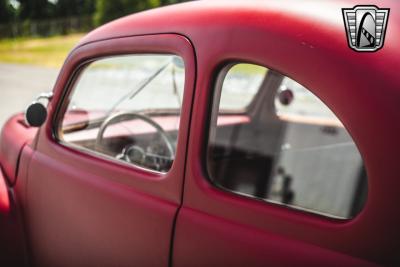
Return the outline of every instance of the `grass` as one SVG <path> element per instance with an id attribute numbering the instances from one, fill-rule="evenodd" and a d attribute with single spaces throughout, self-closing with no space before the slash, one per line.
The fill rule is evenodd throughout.
<path id="1" fill-rule="evenodd" d="M 268 70 L 264 67 L 253 64 L 243 63 L 239 63 L 241 64 L 234 65 L 229 71 L 229 73 L 242 74 L 246 75 L 259 74 L 265 75 L 267 71 Z"/>
<path id="2" fill-rule="evenodd" d="M 7 63 L 36 65 L 45 67 L 60 68 L 62 65 L 68 54 L 71 50 L 84 35 L 85 34 L 73 34 L 65 36 L 43 37 L 29 38 L 0 39 L 0 62 Z M 262 67 L 250 64 L 240 64 L 235 66 L 229 71 L 233 73 L 256 74 L 265 74 L 266 69 Z"/>
<path id="3" fill-rule="evenodd" d="M 6 63 L 25 64 L 56 68 L 60 68 L 68 54 L 71 50 L 83 36 L 85 34 L 70 34 L 72 35 L 48 37 L 28 38 L 2 39 L 0 41 L 0 62 Z"/>

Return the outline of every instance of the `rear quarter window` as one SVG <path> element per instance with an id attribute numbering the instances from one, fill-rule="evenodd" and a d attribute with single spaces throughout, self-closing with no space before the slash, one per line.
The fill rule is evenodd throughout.
<path id="1" fill-rule="evenodd" d="M 219 102 L 212 111 L 207 150 L 207 168 L 210 180 L 219 188 L 238 194 L 293 208 L 337 218 L 352 218 L 360 211 L 364 204 L 367 192 L 367 178 L 362 158 L 351 136 L 335 114 L 314 94 L 299 83 L 277 72 L 261 66 L 244 63 L 240 63 L 230 67 L 226 75 L 221 76 L 222 86 L 215 88 L 214 101 Z M 232 114 L 225 112 L 232 109 L 245 110 L 239 114 Z"/>

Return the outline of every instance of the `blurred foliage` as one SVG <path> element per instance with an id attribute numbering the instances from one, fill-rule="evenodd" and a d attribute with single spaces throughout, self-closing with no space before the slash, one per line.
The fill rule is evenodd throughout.
<path id="1" fill-rule="evenodd" d="M 95 12 L 95 8 L 96 2 L 95 0 L 58 0 L 55 5 L 54 15 L 57 17 L 68 17 L 72 16 L 91 15 Z"/>
<path id="2" fill-rule="evenodd" d="M 117 0 L 113 1 L 103 0 L 96 0 L 96 12 L 94 17 L 95 25 L 100 25 L 117 18 L 135 12 L 143 10 L 154 7 L 159 6 L 160 4 L 159 0 L 144 0 L 140 1 L 134 0 Z"/>
<path id="3" fill-rule="evenodd" d="M 45 36 L 57 34 L 67 34 L 73 32 L 81 32 L 123 16 L 148 9 L 171 4 L 187 1 L 188 0 L 0 0 L 0 38 L 23 36 Z M 86 23 L 88 18 L 92 20 L 90 23 Z M 82 25 L 81 21 L 85 21 L 85 25 Z M 62 23 L 66 25 L 59 25 Z"/>
<path id="4" fill-rule="evenodd" d="M 165 5 L 183 2 L 182 0 L 116 0 L 112 1 L 106 0 L 96 0 L 96 9 L 94 17 L 94 22 L 96 26 L 100 25 L 120 17 L 137 12 Z"/>
<path id="5" fill-rule="evenodd" d="M 67 54 L 84 34 L 76 34 L 76 33 L 89 31 L 94 27 L 123 16 L 148 9 L 180 2 L 184 2 L 186 0 L 0 0 L 0 62 L 31 64 L 52 67 L 60 67 Z M 60 34 L 68 36 L 59 36 Z"/>
<path id="6" fill-rule="evenodd" d="M 46 0 L 19 0 L 18 17 L 19 19 L 23 20 L 28 19 L 35 20 L 47 18 L 51 17 L 53 12 L 53 4 Z"/>
<path id="7" fill-rule="evenodd" d="M 10 22 L 13 20 L 15 11 L 13 7 L 11 5 L 8 0 L 0 0 L 0 23 L 5 23 Z"/>

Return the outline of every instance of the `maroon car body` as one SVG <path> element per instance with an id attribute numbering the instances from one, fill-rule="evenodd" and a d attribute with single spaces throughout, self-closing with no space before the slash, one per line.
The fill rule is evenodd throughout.
<path id="1" fill-rule="evenodd" d="M 103 26 L 85 36 L 67 58 L 53 89 L 54 95 L 49 103 L 47 120 L 41 128 L 33 128 L 26 125 L 22 114 L 11 117 L 2 130 L 0 152 L 0 255 L 3 262 L 12 265 L 67 266 L 367 266 L 400 264 L 400 215 L 398 206 L 400 198 L 400 166 L 399 162 L 400 134 L 400 50 L 400 22 L 399 5 L 394 1 L 373 1 L 368 3 L 391 9 L 384 47 L 375 53 L 358 53 L 348 48 L 341 10 L 361 3 L 352 1 L 262 2 L 219 2 L 209 1 L 183 4 L 144 12 L 123 18 Z M 364 208 L 352 219 L 340 220 L 291 209 L 233 194 L 215 187 L 209 182 L 204 164 L 211 103 L 216 74 L 224 62 L 240 60 L 266 66 L 290 77 L 307 87 L 332 109 L 346 127 L 361 153 L 368 175 L 368 196 Z M 58 119 L 59 108 L 77 71 L 86 62 L 110 56 L 137 53 L 168 53 L 180 56 L 185 64 L 185 85 L 175 159 L 171 169 L 164 174 L 113 162 L 63 145 L 55 137 L 54 126 Z"/>

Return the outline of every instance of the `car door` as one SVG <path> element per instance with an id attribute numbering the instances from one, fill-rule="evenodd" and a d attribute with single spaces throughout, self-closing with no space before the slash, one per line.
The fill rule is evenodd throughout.
<path id="1" fill-rule="evenodd" d="M 396 201 L 398 166 L 392 158 L 396 152 L 398 128 L 392 124 L 399 115 L 390 99 L 397 99 L 395 75 L 390 75 L 390 80 L 377 75 L 385 71 L 371 62 L 384 62 L 390 58 L 391 49 L 373 54 L 358 54 L 348 49 L 345 38 L 340 39 L 343 29 L 340 15 L 325 23 L 302 14 L 297 17 L 290 12 L 272 12 L 258 15 L 256 11 L 242 15 L 245 25 L 235 23 L 240 14 L 231 19 L 227 16 L 207 34 L 217 36 L 211 48 L 204 40 L 208 39 L 204 32 L 191 37 L 198 56 L 198 73 L 188 151 L 183 205 L 178 215 L 175 233 L 173 266 L 352 266 L 397 265 L 399 261 L 397 250 L 399 237 Z M 388 33 L 387 40 L 394 42 L 395 34 Z"/>
<path id="2" fill-rule="evenodd" d="M 24 164 L 21 168 L 18 188 L 24 202 L 24 216 L 31 259 L 35 265 L 46 266 L 165 266 L 169 265 L 171 238 L 173 233 L 174 221 L 181 199 L 187 139 L 195 73 L 193 49 L 189 41 L 184 37 L 172 33 L 118 38 L 91 42 L 77 47 L 69 56 L 55 85 L 54 96 L 49 105 L 48 119 L 40 130 L 35 148 L 26 147 L 21 158 Z M 98 148 L 99 137 L 105 144 Z M 169 145 L 165 143 L 168 138 L 173 139 Z M 115 120 L 104 123 L 111 116 Z M 163 153 L 169 149 L 168 159 Z M 104 126 L 101 138 L 98 132 Z M 129 118 L 120 114 L 125 112 Z M 136 158 L 138 152 L 141 160 Z"/>

